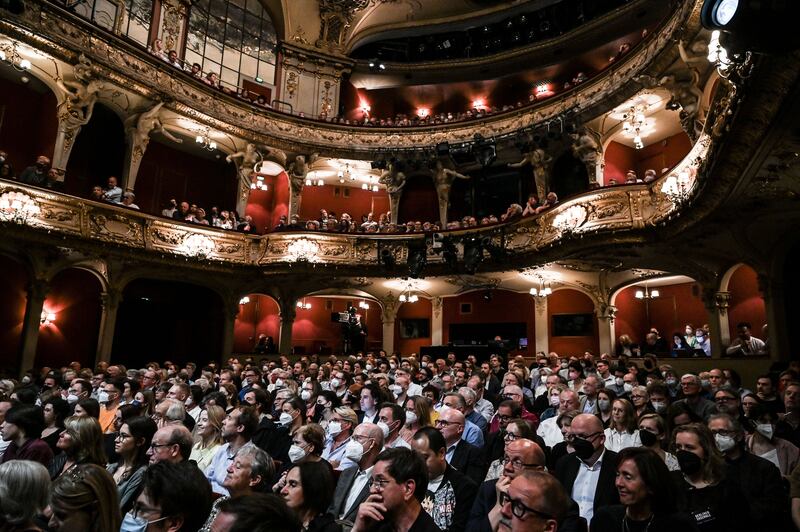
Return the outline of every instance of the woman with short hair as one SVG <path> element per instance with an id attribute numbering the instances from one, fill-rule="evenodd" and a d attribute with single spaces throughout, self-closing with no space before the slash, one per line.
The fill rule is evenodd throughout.
<path id="1" fill-rule="evenodd" d="M 666 429 L 666 424 L 663 418 L 659 414 L 651 413 L 642 416 L 639 420 L 639 433 L 642 446 L 650 449 L 656 453 L 665 463 L 669 471 L 675 471 L 680 469 L 676 457 L 671 453 L 664 450 L 664 445 L 669 439 L 669 435 Z"/>

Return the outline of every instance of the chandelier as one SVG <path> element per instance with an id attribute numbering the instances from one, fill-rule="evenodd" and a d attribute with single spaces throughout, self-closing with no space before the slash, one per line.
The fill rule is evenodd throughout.
<path id="1" fill-rule="evenodd" d="M 254 190 L 258 189 L 262 191 L 268 191 L 268 185 L 264 181 L 264 177 L 261 175 L 256 174 L 256 175 L 251 184 L 250 188 Z"/>
<path id="2" fill-rule="evenodd" d="M 286 257 L 289 261 L 300 262 L 315 262 L 318 260 L 317 255 L 319 251 L 319 247 L 318 244 L 306 238 L 300 238 L 291 242 L 287 248 Z"/>
<path id="3" fill-rule="evenodd" d="M 551 286 L 549 282 L 545 283 L 544 279 L 540 279 L 538 287 L 534 287 L 530 288 L 529 293 L 536 298 L 545 298 L 552 294 L 552 290 Z"/>
<path id="4" fill-rule="evenodd" d="M 685 202 L 688 198 L 689 194 L 690 174 L 688 170 L 683 170 L 677 176 L 671 175 L 666 179 L 662 186 L 661 192 L 667 196 L 670 200 L 672 202 L 679 205 Z"/>
<path id="5" fill-rule="evenodd" d="M 637 289 L 634 294 L 636 299 L 644 300 L 648 300 L 657 298 L 661 295 L 658 289 L 649 290 L 646 284 L 645 285 L 644 290 L 640 289 Z"/>
<path id="6" fill-rule="evenodd" d="M 638 104 L 632 106 L 623 116 L 622 129 L 626 134 L 633 135 L 635 149 L 642 149 L 644 146 L 642 139 L 643 134 L 642 131 L 647 124 L 645 113 L 647 109 L 647 105 L 643 104 Z"/>
<path id="7" fill-rule="evenodd" d="M 210 131 L 208 128 L 204 131 L 197 135 L 195 140 L 197 145 L 209 151 L 215 151 L 217 148 L 217 143 L 210 138 Z"/>
<path id="8" fill-rule="evenodd" d="M 416 287 L 410 282 L 399 296 L 398 299 L 401 303 L 409 302 L 407 303 L 414 303 L 418 301 L 419 297 L 414 289 Z"/>
<path id="9" fill-rule="evenodd" d="M 321 179 L 314 180 L 308 177 L 305 181 L 305 185 L 308 186 L 324 186 L 325 184 L 324 180 L 320 178 Z"/>
<path id="10" fill-rule="evenodd" d="M 312 304 L 310 302 L 306 302 L 306 298 L 303 298 L 303 301 L 299 300 L 296 302 L 296 306 L 298 309 L 305 310 L 309 310 L 312 308 Z"/>
<path id="11" fill-rule="evenodd" d="M 582 207 L 578 205 L 574 205 L 559 214 L 553 219 L 553 226 L 563 233 L 570 233 L 578 228 L 586 219 L 586 210 Z"/>
<path id="12" fill-rule="evenodd" d="M 249 303 L 250 301 L 250 300 L 249 296 L 245 296 L 241 298 L 239 302 L 239 305 L 245 305 Z"/>
<path id="13" fill-rule="evenodd" d="M 356 177 L 351 171 L 349 163 L 345 163 L 344 169 L 340 169 L 337 174 L 340 183 L 345 183 L 345 181 L 355 181 Z"/>
<path id="14" fill-rule="evenodd" d="M 40 213 L 41 209 L 33 198 L 22 192 L 9 191 L 0 195 L 0 220 L 4 221 L 8 221 L 20 224 L 28 224 L 32 219 L 37 217 Z"/>
<path id="15" fill-rule="evenodd" d="M 4 62 L 8 64 L 18 71 L 23 72 L 30 70 L 32 66 L 31 62 L 27 59 L 24 59 L 19 53 L 16 42 L 10 44 L 0 45 L 0 61 Z"/>
<path id="16" fill-rule="evenodd" d="M 367 310 L 370 308 L 370 305 L 365 301 L 360 301 L 358 305 L 360 309 Z"/>
<path id="17" fill-rule="evenodd" d="M 197 234 L 193 234 L 184 240 L 178 249 L 179 252 L 189 256 L 203 259 L 208 257 L 215 249 L 214 243 L 212 239 L 203 235 Z"/>

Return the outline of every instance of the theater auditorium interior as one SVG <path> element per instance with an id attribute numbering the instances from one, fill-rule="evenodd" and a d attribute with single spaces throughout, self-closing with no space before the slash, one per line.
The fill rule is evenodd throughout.
<path id="1" fill-rule="evenodd" d="M 800 259 L 800 3 L 776 0 L 0 0 L 0 531 L 549 531 L 800 531 L 800 337 L 789 333 L 799 317 L 800 278 L 790 272 Z"/>

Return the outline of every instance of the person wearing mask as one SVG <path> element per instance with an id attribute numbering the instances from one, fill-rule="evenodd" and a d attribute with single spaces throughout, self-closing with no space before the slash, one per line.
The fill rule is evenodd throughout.
<path id="1" fill-rule="evenodd" d="M 19 180 L 23 183 L 35 186 L 41 186 L 46 182 L 48 169 L 50 168 L 50 159 L 43 155 L 37 157 L 35 164 L 25 168 L 19 176 Z"/>
<path id="2" fill-rule="evenodd" d="M 108 465 L 107 470 L 112 476 L 117 487 L 120 507 L 123 514 L 130 510 L 141 488 L 143 476 L 149 462 L 147 452 L 157 428 L 152 420 L 143 416 L 138 416 L 130 419 L 124 423 L 116 437 L 116 445 L 115 449 L 120 461 Z"/>
<path id="3" fill-rule="evenodd" d="M 328 511 L 338 519 L 351 523 L 355 521 L 359 506 L 369 496 L 371 475 L 374 464 L 383 447 L 383 433 L 380 427 L 367 421 L 356 426 L 350 442 L 346 446 L 345 456 L 356 465 L 344 470 L 339 477 L 334 495 Z"/>
<path id="4" fill-rule="evenodd" d="M 552 447 L 563 440 L 563 436 L 557 424 L 557 416 L 569 411 L 580 410 L 580 401 L 577 392 L 570 390 L 563 390 L 559 396 L 559 406 L 557 411 L 557 415 L 547 419 L 540 424 L 538 428 L 537 433 L 545 442 L 548 447 Z"/>
<path id="5" fill-rule="evenodd" d="M 800 462 L 800 450 L 794 445 L 786 440 L 775 436 L 775 427 L 778 417 L 774 412 L 761 404 L 757 404 L 751 409 L 749 417 L 753 424 L 754 431 L 746 437 L 746 444 L 747 450 L 755 455 L 768 460 L 777 466 L 784 477 L 788 477 Z"/>
<path id="6" fill-rule="evenodd" d="M 272 459 L 268 454 L 251 443 L 249 443 L 241 448 L 227 468 L 225 479 L 222 486 L 229 491 L 229 496 L 222 496 L 213 501 L 211 510 L 204 525 L 199 532 L 209 532 L 213 530 L 212 526 L 220 510 L 220 505 L 229 500 L 248 496 L 256 493 L 267 492 L 271 480 L 275 474 L 275 465 Z"/>
<path id="7" fill-rule="evenodd" d="M 446 458 L 449 464 L 469 477 L 477 484 L 481 483 L 485 476 L 486 470 L 485 455 L 481 449 L 470 444 L 463 439 L 463 434 L 465 419 L 463 414 L 457 410 L 449 408 L 442 411 L 434 426 L 443 433 L 447 446 Z"/>
<path id="8" fill-rule="evenodd" d="M 506 447 L 501 463 L 502 467 L 501 474 L 496 478 L 484 481 L 480 486 L 470 512 L 466 529 L 484 532 L 496 530 L 502 518 L 502 505 L 499 500 L 499 494 L 505 492 L 508 486 L 514 479 L 525 471 L 532 470 L 544 471 L 546 462 L 544 452 L 539 445 L 526 438 L 517 438 L 510 441 Z"/>
<path id="9" fill-rule="evenodd" d="M 644 448 L 627 448 L 619 453 L 619 462 L 615 485 L 621 504 L 599 508 L 591 522 L 590 532 L 611 532 L 641 530 L 652 532 L 667 532 L 678 531 L 697 532 L 697 527 L 693 519 L 686 515 L 678 512 L 676 504 L 676 488 L 664 463 L 652 450 Z"/>
<path id="10" fill-rule="evenodd" d="M 446 443 L 441 433 L 433 427 L 426 427 L 419 430 L 414 436 L 412 447 L 425 461 L 428 471 L 427 493 L 422 505 L 440 529 L 456 531 L 464 530 L 469 512 L 477 493 L 477 484 L 448 464 L 445 457 L 446 451 Z"/>
<path id="11" fill-rule="evenodd" d="M 98 422 L 94 418 L 71 416 L 65 420 L 65 429 L 58 440 L 57 445 L 61 452 L 54 459 L 48 469 L 53 480 L 66 473 L 73 467 L 80 464 L 90 463 L 105 467 L 107 462 L 107 458 L 103 446 L 103 436 Z"/>
<path id="12" fill-rule="evenodd" d="M 693 349 L 702 349 L 706 357 L 711 357 L 711 344 L 710 339 L 708 335 L 702 328 L 696 328 L 694 336 L 694 342 Z"/>
<path id="13" fill-rule="evenodd" d="M 721 532 L 725 531 L 742 532 L 753 530 L 750 514 L 750 506 L 744 494 L 736 482 L 725 476 L 725 461 L 709 429 L 703 423 L 690 423 L 676 428 L 672 437 L 672 445 L 681 470 L 672 472 L 673 480 L 679 488 L 679 509 L 689 514 L 694 518 L 700 532 Z"/>
<path id="14" fill-rule="evenodd" d="M 89 463 L 76 465 L 68 474 L 62 475 L 52 483 L 50 505 L 51 515 L 48 523 L 51 529 L 68 531 L 105 532 L 116 532 L 120 530 L 121 518 L 116 487 L 110 474 L 100 465 Z"/>
<path id="15" fill-rule="evenodd" d="M 322 390 L 317 398 L 313 417 L 309 419 L 325 428 L 330 420 L 334 409 L 341 406 L 341 399 L 337 396 L 335 392 L 328 390 Z"/>
<path id="16" fill-rule="evenodd" d="M 591 524 L 594 513 L 599 508 L 606 505 L 619 503 L 619 497 L 614 485 L 618 463 L 616 453 L 605 448 L 605 436 L 600 419 L 595 416 L 587 414 L 580 414 L 574 418 L 571 425 L 572 443 L 575 452 L 562 457 L 556 464 L 555 475 L 579 507 L 579 514 Z"/>
<path id="17" fill-rule="evenodd" d="M 5 442 L 9 442 L 1 458 L 0 463 L 4 463 L 13 460 L 30 460 L 38 462 L 47 467 L 51 464 L 53 457 L 52 451 L 45 441 L 39 438 L 44 426 L 44 416 L 41 408 L 33 405 L 19 404 L 8 409 L 5 414 L 3 423 L 0 427 L 0 434 Z"/>
<path id="18" fill-rule="evenodd" d="M 49 475 L 45 467 L 37 462 L 26 460 L 14 460 L 0 465 L 0 530 L 7 532 L 38 532 L 42 529 L 37 526 L 37 517 L 43 513 L 49 502 L 51 485 Z"/>
<path id="19" fill-rule="evenodd" d="M 540 417 L 540 422 L 542 422 L 557 415 L 560 402 L 560 393 L 568 389 L 566 385 L 560 382 L 561 378 L 557 376 L 548 377 L 546 390 L 536 401 L 543 401 Z M 550 377 L 556 377 L 553 379 Z M 554 383 L 550 381 L 556 381 Z"/>
<path id="20" fill-rule="evenodd" d="M 145 470 L 141 491 L 131 511 L 125 514 L 122 526 L 116 529 L 122 532 L 149 530 L 160 530 L 172 532 L 194 532 L 201 528 L 210 513 L 212 502 L 212 491 L 202 472 L 191 462 L 172 463 L 163 461 L 152 465 Z"/>
<path id="21" fill-rule="evenodd" d="M 336 394 L 340 401 L 347 391 L 350 384 L 348 376 L 341 370 L 332 371 L 330 382 L 329 380 L 330 391 Z"/>
<path id="22" fill-rule="evenodd" d="M 222 428 L 226 415 L 224 409 L 215 405 L 210 405 L 201 411 L 195 426 L 194 436 L 196 440 L 191 452 L 190 460 L 195 461 L 199 469 L 205 471 L 210 465 L 212 460 L 218 449 L 223 444 L 222 432 Z"/>
<path id="23" fill-rule="evenodd" d="M 333 499 L 334 489 L 334 480 L 330 468 L 324 462 L 304 462 L 293 465 L 287 475 L 287 482 L 280 492 L 287 505 L 296 515 L 302 524 L 303 530 L 310 532 L 341 532 L 342 526 L 336 522 L 334 516 L 327 511 Z"/>
<path id="24" fill-rule="evenodd" d="M 220 446 L 213 457 L 211 463 L 205 471 L 206 477 L 211 484 L 212 491 L 221 495 L 229 495 L 228 491 L 223 486 L 228 467 L 235 457 L 237 452 L 250 441 L 258 425 L 258 419 L 254 410 L 247 407 L 238 407 L 224 418 L 221 434 L 225 443 Z M 191 454 L 191 450 L 187 456 Z"/>
<path id="25" fill-rule="evenodd" d="M 432 413 L 427 399 L 422 396 L 416 396 L 407 400 L 405 406 L 405 422 L 399 436 L 411 445 L 413 441 L 413 436 L 419 429 L 433 425 Z M 436 416 L 438 419 L 438 412 Z"/>
<path id="26" fill-rule="evenodd" d="M 788 500 L 779 469 L 771 462 L 746 451 L 744 437 L 744 432 L 740 423 L 728 414 L 715 414 L 709 419 L 708 427 L 712 434 L 718 450 L 724 455 L 726 466 L 725 476 L 739 487 L 749 501 L 750 515 L 757 530 L 769 531 L 783 529 L 788 525 Z"/>
<path id="27" fill-rule="evenodd" d="M 423 509 L 421 504 L 427 492 L 428 474 L 424 460 L 414 451 L 404 448 L 388 448 L 380 454 L 372 471 L 372 485 L 369 497 L 360 505 L 354 525 L 351 532 L 365 532 L 373 530 L 413 530 L 417 532 L 440 532 L 439 528 L 427 512 Z"/>
<path id="28" fill-rule="evenodd" d="M 64 420 L 69 416 L 70 412 L 69 402 L 59 397 L 52 396 L 43 402 L 42 407 L 44 417 L 45 427 L 40 438 L 49 445 L 54 455 L 61 451 L 56 446 L 60 436 L 64 429 Z"/>
<path id="29" fill-rule="evenodd" d="M 341 470 L 354 466 L 345 456 L 346 447 L 350 440 L 353 430 L 357 425 L 358 421 L 356 413 L 350 408 L 346 407 L 338 407 L 333 412 L 330 420 L 326 428 L 326 442 L 321 456 L 325 460 L 329 462 L 334 469 Z"/>
<path id="30" fill-rule="evenodd" d="M 598 391 L 597 402 L 598 413 L 596 414 L 606 429 L 610 426 L 612 419 L 612 412 L 613 402 L 616 400 L 617 396 L 612 390 L 605 388 Z"/>
<path id="31" fill-rule="evenodd" d="M 309 419 L 314 417 L 316 413 L 317 398 L 322 390 L 319 381 L 307 379 L 301 385 L 299 396 L 306 405 L 306 417 Z"/>
<path id="32" fill-rule="evenodd" d="M 653 410 L 653 412 L 657 413 L 663 417 L 666 413 L 669 406 L 670 406 L 671 396 L 666 386 L 656 381 L 649 384 L 646 388 L 646 392 Z"/>
<path id="33" fill-rule="evenodd" d="M 402 438 L 399 434 L 405 422 L 405 410 L 397 404 L 388 402 L 380 405 L 379 410 L 378 425 L 384 433 L 384 447 L 387 448 L 401 447 L 410 448 L 410 444 Z"/>
<path id="34" fill-rule="evenodd" d="M 116 412 L 119 407 L 124 385 L 120 380 L 105 382 L 98 394 L 98 401 L 100 405 L 99 423 L 104 434 L 111 434 L 115 432 L 114 423 Z"/>
<path id="35" fill-rule="evenodd" d="M 637 447 L 641 445 L 638 429 L 636 427 L 636 417 L 633 407 L 629 401 L 622 399 L 618 399 L 613 402 L 611 422 L 608 428 L 604 430 L 606 448 L 612 451 L 617 452 L 628 447 Z"/>
<path id="36" fill-rule="evenodd" d="M 646 414 L 639 419 L 638 427 L 640 439 L 643 447 L 647 447 L 653 451 L 663 460 L 670 471 L 676 471 L 680 469 L 676 457 L 671 453 L 664 450 L 664 447 L 667 442 L 668 436 L 664 419 L 659 414 Z"/>

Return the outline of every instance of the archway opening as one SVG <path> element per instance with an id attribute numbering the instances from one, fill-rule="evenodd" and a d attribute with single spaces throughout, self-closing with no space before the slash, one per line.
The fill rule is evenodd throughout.
<path id="1" fill-rule="evenodd" d="M 371 350 L 376 351 L 382 347 L 382 338 L 381 309 L 376 301 L 368 298 L 351 295 L 326 294 L 306 296 L 299 300 L 292 329 L 292 344 L 295 354 L 307 354 L 316 353 L 322 355 L 344 352 L 347 346 L 351 352 Z M 351 306 L 355 308 L 360 327 L 351 328 L 339 318 Z M 345 341 L 349 333 L 351 342 L 348 347 Z"/>
<path id="2" fill-rule="evenodd" d="M 759 287 L 758 276 L 755 270 L 746 264 L 741 264 L 735 268 L 728 281 L 727 290 L 730 294 L 730 298 L 728 310 L 728 322 L 730 333 L 730 339 L 737 338 L 737 324 L 742 323 L 749 323 L 751 327 L 751 334 L 765 341 L 767 336 L 762 332 L 767 322 L 765 302 Z"/>
<path id="3" fill-rule="evenodd" d="M 279 342 L 280 326 L 280 311 L 278 303 L 270 296 L 252 292 L 240 300 L 239 313 L 236 318 L 234 326 L 234 352 L 242 354 L 249 353 L 276 353 Z M 264 344 L 259 346 L 259 339 L 263 334 L 265 337 Z"/>
<path id="4" fill-rule="evenodd" d="M 81 130 L 76 139 L 67 164 L 64 186 L 68 194 L 85 197 L 89 195 L 92 186 L 99 185 L 105 188 L 109 176 L 117 177 L 119 185 L 123 187 L 122 176 L 125 148 L 125 136 L 123 124 L 118 116 L 109 108 L 99 103 L 94 106 L 91 120 Z"/>

